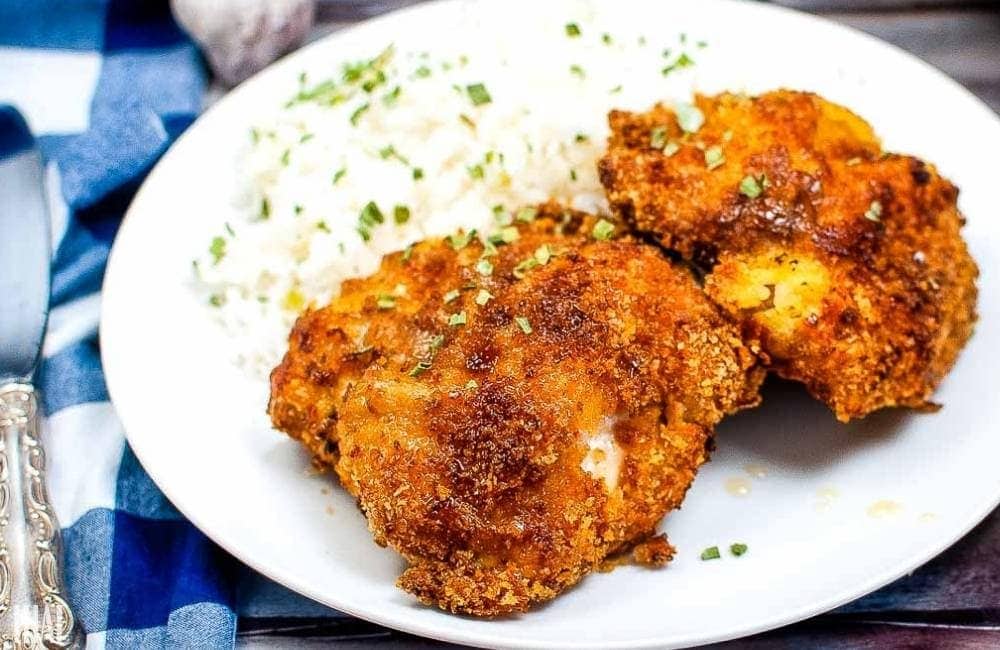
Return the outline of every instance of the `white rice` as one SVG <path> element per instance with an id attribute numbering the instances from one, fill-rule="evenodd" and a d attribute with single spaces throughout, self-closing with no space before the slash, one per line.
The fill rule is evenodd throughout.
<path id="1" fill-rule="evenodd" d="M 322 305 L 337 294 L 342 280 L 375 272 L 382 256 L 423 238 L 451 234 L 461 227 L 489 234 L 499 225 L 494 206 L 503 206 L 503 216 L 520 207 L 553 198 L 579 209 L 604 212 L 606 204 L 595 166 L 605 144 L 607 110 L 616 106 L 643 108 L 674 91 L 679 100 L 689 98 L 690 70 L 677 70 L 664 77 L 661 71 L 685 52 L 697 61 L 704 47 L 692 37 L 662 36 L 648 43 L 638 34 L 606 32 L 586 16 L 544 15 L 544 11 L 519 33 L 492 33 L 481 25 L 451 32 L 447 43 L 391 47 L 384 69 L 387 79 L 369 94 L 363 91 L 335 106 L 306 100 L 285 105 L 302 88 L 309 90 L 328 78 L 342 88 L 342 62 L 306 72 L 304 82 L 290 80 L 287 95 L 275 98 L 274 107 L 254 125 L 243 163 L 246 173 L 237 200 L 243 219 L 219 235 L 226 244 L 223 256 L 202 255 L 197 263 L 200 290 L 216 319 L 234 341 L 237 362 L 262 377 L 280 360 L 289 328 L 304 304 Z M 359 214 L 371 200 L 377 204 L 386 222 L 370 228 L 369 242 L 357 230 Z M 648 71 L 649 85 L 623 89 L 620 83 L 638 67 Z M 482 83 L 492 101 L 474 106 L 468 85 Z M 411 214 L 405 225 L 394 224 L 393 209 L 405 205 Z M 548 39 L 543 58 L 529 44 Z M 389 44 L 374 44 L 367 56 L 374 57 Z M 569 21 L 580 27 L 579 37 L 566 33 Z M 393 103 L 382 100 L 398 86 L 401 90 Z M 363 103 L 370 107 L 352 122 L 351 117 Z M 413 168 L 421 168 L 424 178 L 415 181 Z M 347 170 L 334 184 L 337 170 Z"/>

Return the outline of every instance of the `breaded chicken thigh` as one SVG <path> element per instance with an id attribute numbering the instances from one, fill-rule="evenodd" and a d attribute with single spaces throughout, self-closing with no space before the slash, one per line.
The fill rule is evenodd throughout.
<path id="1" fill-rule="evenodd" d="M 777 375 L 802 382 L 844 422 L 888 406 L 929 407 L 932 394 L 972 332 L 975 316 L 977 269 L 959 232 L 965 221 L 956 206 L 958 190 L 931 165 L 911 156 L 884 153 L 870 125 L 847 109 L 809 93 L 778 91 L 755 97 L 726 94 L 696 97 L 696 106 L 679 106 L 677 112 L 660 104 L 646 113 L 611 112 L 612 137 L 598 168 L 612 208 L 632 229 L 651 237 L 706 270 L 705 291 L 740 325 L 749 344 L 763 351 Z"/>
<path id="2" fill-rule="evenodd" d="M 335 467 L 342 483 L 358 500 L 377 542 L 401 553 L 410 564 L 397 583 L 422 601 L 451 611 L 489 617 L 525 610 L 574 584 L 612 554 L 633 548 L 639 560 L 659 565 L 671 559 L 672 547 L 655 532 L 660 519 L 680 502 L 708 452 L 712 427 L 726 414 L 757 403 L 762 372 L 736 331 L 704 296 L 687 270 L 673 266 L 656 248 L 628 239 L 604 240 L 606 223 L 550 205 L 527 211 L 484 246 L 478 239 L 427 240 L 405 253 L 389 254 L 373 277 L 345 284 L 341 297 L 327 307 L 305 314 L 295 326 L 288 355 L 272 376 L 271 413 L 275 423 Z"/>

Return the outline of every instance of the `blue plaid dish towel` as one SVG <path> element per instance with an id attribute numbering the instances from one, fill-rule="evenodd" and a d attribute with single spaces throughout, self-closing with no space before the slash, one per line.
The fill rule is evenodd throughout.
<path id="1" fill-rule="evenodd" d="M 0 139 L 31 136 L 13 131 L 30 128 L 45 158 L 53 237 L 52 308 L 40 379 L 46 417 L 45 436 L 49 454 L 51 497 L 63 530 L 67 588 L 90 648 L 233 648 L 238 621 L 341 621 L 354 626 L 346 617 L 295 595 L 253 573 L 219 549 L 175 510 L 145 473 L 130 450 L 106 392 L 97 339 L 101 285 L 108 252 L 125 208 L 150 167 L 198 114 L 207 80 L 200 54 L 172 20 L 166 0 L 3 0 L 0 4 L 0 117 Z"/>

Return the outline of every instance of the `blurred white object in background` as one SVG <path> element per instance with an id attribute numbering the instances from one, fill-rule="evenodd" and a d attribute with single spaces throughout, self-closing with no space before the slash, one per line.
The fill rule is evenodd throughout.
<path id="1" fill-rule="evenodd" d="M 174 17 L 199 45 L 219 80 L 230 86 L 238 84 L 282 55 L 300 45 L 308 34 L 315 16 L 315 0 L 216 0 L 209 2 L 202 0 L 171 0 Z"/>

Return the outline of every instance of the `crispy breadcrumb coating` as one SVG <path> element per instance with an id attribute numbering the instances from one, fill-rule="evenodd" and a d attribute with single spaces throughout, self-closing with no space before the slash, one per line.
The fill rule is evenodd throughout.
<path id="1" fill-rule="evenodd" d="M 410 255 L 389 254 L 373 277 L 345 283 L 341 296 L 325 308 L 304 313 L 293 330 L 288 354 L 273 374 L 270 412 L 276 426 L 302 441 L 322 462 L 333 463 L 342 483 L 358 500 L 377 542 L 399 551 L 410 564 L 397 583 L 422 601 L 452 612 L 492 617 L 518 611 L 552 598 L 599 566 L 610 554 L 634 548 L 637 561 L 662 566 L 674 551 L 654 530 L 664 514 L 678 506 L 707 454 L 712 427 L 726 414 L 757 403 L 762 371 L 734 328 L 704 296 L 687 270 L 673 266 L 656 248 L 628 239 L 594 241 L 594 218 L 546 204 L 530 223 L 517 223 L 495 247 L 436 239 L 417 244 Z"/>
<path id="2" fill-rule="evenodd" d="M 777 91 L 754 97 L 726 94 L 695 99 L 705 123 L 696 130 L 697 118 L 688 121 L 689 134 L 680 129 L 675 111 L 661 105 L 641 114 L 613 111 L 609 117 L 612 134 L 599 170 L 613 210 L 628 224 L 709 271 L 704 285 L 709 296 L 739 323 L 750 345 L 761 347 L 777 375 L 803 382 L 812 394 L 829 405 L 842 422 L 888 406 L 931 407 L 931 395 L 974 330 L 977 269 L 959 232 L 964 220 L 956 206 L 958 190 L 931 165 L 911 156 L 884 153 L 870 125 L 847 109 L 805 92 Z"/>

